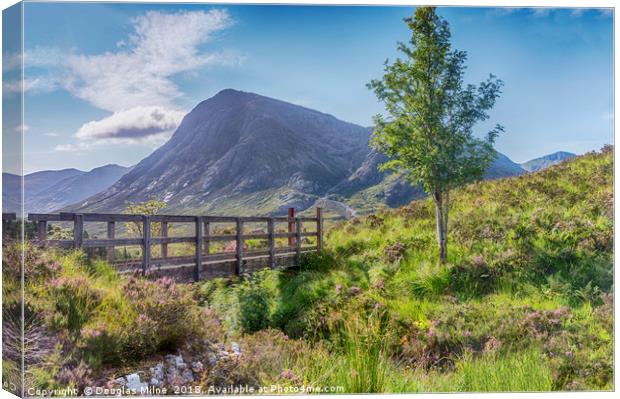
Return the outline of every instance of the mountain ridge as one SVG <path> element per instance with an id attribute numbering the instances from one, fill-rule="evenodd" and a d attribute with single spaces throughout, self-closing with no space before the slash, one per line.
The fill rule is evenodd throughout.
<path id="1" fill-rule="evenodd" d="M 165 211 L 177 213 L 230 214 L 280 214 L 290 206 L 303 210 L 322 200 L 326 203 L 343 202 L 335 208 L 347 210 L 348 215 L 354 211 L 350 206 L 361 191 L 388 191 L 372 199 L 372 206 L 397 206 L 424 195 L 420 189 L 409 185 L 403 177 L 377 171 L 376 166 L 387 158 L 369 147 L 372 129 L 337 119 L 332 115 L 254 93 L 226 89 L 196 105 L 185 117 L 167 142 L 141 161 L 117 182 L 105 190 L 64 209 L 103 212 L 122 211 L 128 201 L 137 202 L 154 198 L 168 203 Z M 525 171 L 500 153 L 487 174 L 489 178 L 518 175 Z"/>

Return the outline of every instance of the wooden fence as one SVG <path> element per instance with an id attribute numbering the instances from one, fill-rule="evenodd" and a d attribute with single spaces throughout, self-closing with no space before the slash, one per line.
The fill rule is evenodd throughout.
<path id="1" fill-rule="evenodd" d="M 37 232 L 35 243 L 65 248 L 106 248 L 107 260 L 122 269 L 129 270 L 139 268 L 144 273 L 154 269 L 173 268 L 193 266 L 192 278 L 195 282 L 201 279 L 201 273 L 219 264 L 232 263 L 234 268 L 231 272 L 238 275 L 247 271 L 244 267 L 253 262 L 273 268 L 288 263 L 299 265 L 302 254 L 319 250 L 323 244 L 323 220 L 321 208 L 316 208 L 316 217 L 296 217 L 294 209 L 290 208 L 287 217 L 239 217 L 217 216 L 159 215 L 84 213 L 29 214 L 27 219 L 36 224 Z M 73 239 L 49 239 L 47 235 L 49 222 L 73 222 Z M 84 224 L 91 222 L 107 223 L 107 238 L 85 238 Z M 142 237 L 115 238 L 117 223 L 135 223 L 139 228 Z M 128 246 L 141 246 L 141 260 L 115 259 L 115 248 Z M 189 243 L 194 244 L 195 250 L 193 256 L 168 256 L 168 244 Z M 191 236 L 169 236 L 169 223 L 191 223 L 194 227 L 195 234 Z M 213 227 L 218 224 L 234 224 L 235 234 L 212 234 Z M 251 239 L 267 240 L 267 248 L 251 249 L 244 248 L 244 242 Z M 234 250 L 213 252 L 211 244 L 217 242 L 235 242 Z M 265 224 L 266 229 L 244 233 L 244 224 Z M 302 245 L 305 237 L 316 237 L 316 245 L 312 246 Z M 3 214 L 3 226 L 16 218 L 14 214 Z M 152 258 L 152 246 L 160 246 L 160 257 Z M 308 232 L 304 231 L 304 223 L 310 223 L 316 227 L 315 231 Z M 159 223 L 159 235 L 153 236 L 152 231 L 153 223 Z M 279 223 L 286 223 L 285 232 L 278 232 L 275 226 Z M 286 239 L 287 245 L 278 247 L 276 239 Z"/>

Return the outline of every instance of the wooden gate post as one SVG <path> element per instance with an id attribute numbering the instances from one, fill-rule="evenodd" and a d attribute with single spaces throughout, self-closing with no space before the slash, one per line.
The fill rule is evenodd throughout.
<path id="1" fill-rule="evenodd" d="M 41 244 L 45 244 L 45 241 L 47 237 L 47 221 L 43 220 L 39 220 L 37 224 L 38 229 L 37 233 L 37 237 L 40 243 Z"/>
<path id="2" fill-rule="evenodd" d="M 288 211 L 288 234 L 289 232 L 288 241 L 288 246 L 293 248 L 294 244 L 294 237 L 289 234 L 294 232 L 295 225 L 295 222 L 293 218 L 295 217 L 295 209 L 293 208 L 289 208 Z"/>
<path id="3" fill-rule="evenodd" d="M 151 230 L 150 215 L 143 215 L 143 235 L 144 233 L 143 242 L 143 261 L 142 270 L 144 275 L 150 268 L 150 258 L 151 236 Z"/>
<path id="4" fill-rule="evenodd" d="M 74 214 L 74 247 L 76 248 L 80 248 L 82 247 L 83 239 L 83 233 L 84 229 L 83 222 L 83 215 L 81 214 Z"/>
<path id="5" fill-rule="evenodd" d="M 322 212 L 322 208 L 318 207 L 316 209 L 316 220 L 317 242 L 317 250 L 319 251 L 322 249 L 323 245 L 323 227 Z"/>
<path id="6" fill-rule="evenodd" d="M 161 237 L 164 238 L 168 237 L 168 222 L 162 220 L 161 225 Z M 168 256 L 168 243 L 162 243 L 161 246 L 161 257 L 165 260 Z"/>
<path id="7" fill-rule="evenodd" d="M 202 264 L 202 239 L 203 217 L 197 216 L 195 224 L 196 237 L 195 244 L 195 254 L 196 262 L 195 267 L 193 273 L 193 278 L 196 282 L 200 280 L 200 271 Z"/>
<path id="8" fill-rule="evenodd" d="M 243 254 L 243 223 L 240 218 L 236 218 L 236 265 L 235 274 L 240 275 L 242 270 Z"/>
<path id="9" fill-rule="evenodd" d="M 274 225 L 274 221 L 271 217 L 268 221 L 268 234 L 269 256 L 269 267 L 273 269 L 275 266 L 275 248 Z"/>
<path id="10" fill-rule="evenodd" d="M 209 256 L 210 252 L 210 222 L 206 221 L 205 220 L 204 225 L 204 252 L 207 257 Z"/>
<path id="11" fill-rule="evenodd" d="M 301 256 L 301 241 L 302 223 L 301 218 L 297 218 L 296 221 L 295 247 L 296 245 L 296 262 L 298 267 L 300 266 Z"/>
<path id="12" fill-rule="evenodd" d="M 114 239 L 115 237 L 115 222 L 110 220 L 107 224 L 107 238 L 110 239 Z M 113 246 L 108 246 L 106 249 L 107 254 L 106 252 L 107 261 L 110 262 L 114 261 L 115 257 L 115 247 Z"/>

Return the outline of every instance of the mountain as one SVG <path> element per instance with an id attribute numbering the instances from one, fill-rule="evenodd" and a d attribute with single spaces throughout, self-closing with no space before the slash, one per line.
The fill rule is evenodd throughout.
<path id="1" fill-rule="evenodd" d="M 30 174 L 24 176 L 25 212 L 45 213 L 54 211 L 76 202 L 80 201 L 109 187 L 132 168 L 109 164 L 87 172 L 74 169 L 67 169 L 55 171 L 43 171 Z M 3 173 L 3 212 L 19 212 L 20 196 L 20 177 L 9 173 Z"/>
<path id="2" fill-rule="evenodd" d="M 575 158 L 577 155 L 569 152 L 559 151 L 554 153 L 546 155 L 542 157 L 536 158 L 521 164 L 522 168 L 529 172 L 533 172 L 545 169 L 551 166 L 569 159 Z"/>
<path id="3" fill-rule="evenodd" d="M 112 186 L 102 192 L 66 208 L 70 210 L 109 212 L 123 210 L 127 201 L 143 201 L 153 198 L 166 201 L 168 213 L 236 214 L 266 214 L 283 213 L 287 207 L 306 209 L 318 202 L 329 205 L 338 213 L 349 215 L 365 207 L 361 197 L 372 197 L 371 206 L 398 206 L 424 194 L 420 188 L 412 187 L 400 176 L 377 171 L 377 166 L 386 158 L 368 147 L 371 129 L 342 121 L 330 115 L 275 99 L 250 93 L 227 89 L 202 102 L 186 115 L 168 142 L 144 159 Z M 489 178 L 518 175 L 524 172 L 519 166 L 501 154 L 488 173 Z"/>
<path id="4" fill-rule="evenodd" d="M 330 115 L 260 95 L 227 89 L 197 105 L 183 120 L 169 141 L 141 162 L 131 171 L 110 188 L 78 205 L 78 209 L 120 211 L 127 201 L 142 201 L 154 197 L 167 201 L 169 210 L 184 212 L 198 209 L 207 213 L 236 212 L 265 213 L 278 212 L 290 206 L 305 208 L 356 170 L 363 161 L 368 151 L 369 129 L 341 121 Z"/>
<path id="5" fill-rule="evenodd" d="M 394 174 L 387 172 L 379 172 L 378 167 L 389 159 L 372 148 L 361 166 L 347 179 L 331 189 L 328 198 L 347 202 L 361 212 L 376 210 L 381 204 L 391 207 L 397 207 L 405 205 L 415 199 L 420 198 L 426 195 L 421 185 L 411 186 L 403 174 Z M 497 156 L 485 174 L 485 179 L 492 179 L 520 175 L 526 172 L 520 166 L 512 161 L 506 156 L 498 152 Z"/>

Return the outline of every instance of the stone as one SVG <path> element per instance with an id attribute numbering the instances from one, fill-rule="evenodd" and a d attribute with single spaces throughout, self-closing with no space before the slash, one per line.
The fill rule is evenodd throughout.
<path id="1" fill-rule="evenodd" d="M 194 377 L 192 372 L 190 369 L 186 369 L 182 372 L 181 377 L 187 382 L 192 382 L 194 381 Z"/>
<path id="2" fill-rule="evenodd" d="M 150 368 L 151 377 L 154 379 L 160 380 L 160 381 L 164 379 L 164 365 L 163 363 L 159 363 L 153 367 Z"/>
<path id="3" fill-rule="evenodd" d="M 133 373 L 126 376 L 126 378 L 127 382 L 126 387 L 131 390 L 135 390 L 137 392 L 141 392 L 144 388 L 144 390 L 148 389 L 148 384 L 145 382 L 141 382 L 140 377 L 137 373 Z"/>
<path id="4" fill-rule="evenodd" d="M 125 386 L 126 382 L 126 379 L 124 377 L 120 377 L 116 379 L 112 382 L 120 386 Z"/>
<path id="5" fill-rule="evenodd" d="M 239 344 L 235 342 L 232 342 L 231 344 L 231 348 L 234 354 L 239 355 L 241 354 L 241 352 Z"/>
<path id="6" fill-rule="evenodd" d="M 198 361 L 191 363 L 191 368 L 193 372 L 199 373 L 203 371 L 204 369 L 202 362 Z"/>

